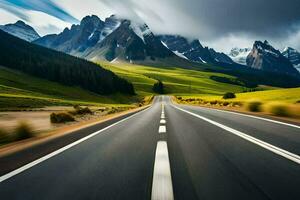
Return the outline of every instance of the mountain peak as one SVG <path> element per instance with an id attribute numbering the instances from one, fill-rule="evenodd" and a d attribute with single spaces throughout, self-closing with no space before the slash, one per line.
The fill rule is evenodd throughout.
<path id="1" fill-rule="evenodd" d="M 295 76 L 299 76 L 299 74 L 290 61 L 290 60 L 283 56 L 279 50 L 277 50 L 266 41 L 263 42 L 259 41 L 255 41 L 254 45 L 252 50 L 248 56 L 246 62 L 249 67 L 265 71 L 280 73 L 283 73 Z"/>
<path id="2" fill-rule="evenodd" d="M 14 24 L 16 25 L 23 26 L 27 26 L 27 25 L 24 21 L 20 20 L 19 20 Z"/>
<path id="3" fill-rule="evenodd" d="M 89 24 L 91 24 L 95 26 L 99 26 L 100 24 L 103 25 L 104 23 L 98 16 L 94 15 L 90 15 L 86 16 L 81 20 L 80 25 L 83 26 Z"/>
<path id="4" fill-rule="evenodd" d="M 24 22 L 20 20 L 19 19 L 16 23 L 12 24 L 8 24 L 1 26 L 0 25 L 0 29 L 14 36 L 29 42 L 31 42 L 41 37 L 39 35 L 31 26 L 28 25 Z"/>

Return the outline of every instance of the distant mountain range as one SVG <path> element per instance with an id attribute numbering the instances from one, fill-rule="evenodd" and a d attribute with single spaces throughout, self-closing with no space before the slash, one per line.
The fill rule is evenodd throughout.
<path id="1" fill-rule="evenodd" d="M 299 72 L 300 72 L 300 53 L 296 50 L 290 47 L 286 47 L 282 53 L 283 55 L 284 56 L 290 60 L 290 61 Z"/>
<path id="2" fill-rule="evenodd" d="M 79 25 L 73 25 L 70 30 L 66 28 L 62 33 L 55 35 L 47 35 L 33 42 L 34 43 L 80 57 L 95 61 L 100 60 L 109 60 L 107 61 L 121 60 L 130 62 L 149 59 L 154 60 L 158 58 L 174 57 L 176 55 L 162 44 L 159 39 L 150 30 L 146 24 L 136 24 L 128 20 L 120 19 L 113 15 L 104 21 L 100 20 L 96 15 L 84 17 Z"/>
<path id="3" fill-rule="evenodd" d="M 99 61 L 104 60 L 112 62 L 118 62 L 145 63 L 150 62 L 154 63 L 163 60 L 182 62 L 187 61 L 191 63 L 206 64 L 204 63 L 220 66 L 239 66 L 239 64 L 258 70 L 272 72 L 294 76 L 300 76 L 300 73 L 296 69 L 300 64 L 300 57 L 298 52 L 290 48 L 282 53 L 272 47 L 269 43 L 257 41 L 254 43 L 253 48 L 245 48 L 243 49 L 235 48 L 227 55 L 208 47 L 203 47 L 198 39 L 190 39 L 177 35 L 155 35 L 145 23 L 138 23 L 125 19 L 119 18 L 113 15 L 103 21 L 94 15 L 84 17 L 79 25 L 73 25 L 70 29 L 66 27 L 62 33 L 47 35 L 40 38 L 33 28 L 19 21 L 15 25 L 10 24 L 1 27 L 10 27 L 10 34 L 20 33 L 17 36 L 33 43 L 72 55 L 94 61 Z M 19 33 L 19 27 L 23 27 Z M 29 35 L 34 36 L 29 39 Z"/>
<path id="4" fill-rule="evenodd" d="M 180 36 L 170 35 L 156 36 L 145 23 L 138 23 L 128 20 L 118 18 L 114 15 L 102 21 L 96 15 L 84 17 L 79 25 L 74 25 L 69 29 L 65 29 L 62 33 L 55 35 L 47 35 L 33 42 L 37 44 L 73 55 L 95 61 L 99 60 L 137 62 L 144 61 L 152 61 L 164 59 L 183 59 L 194 62 L 215 64 L 224 62 L 229 63 L 234 63 L 228 56 L 223 53 L 216 52 L 214 49 L 210 49 L 207 47 L 203 47 L 198 40 L 190 42 L 185 38 Z"/>
<path id="5" fill-rule="evenodd" d="M 14 24 L 0 25 L 0 30 L 2 30 L 8 33 L 26 41 L 31 42 L 39 38 L 40 38 L 39 34 L 30 26 L 26 24 L 22 21 L 18 21 Z"/>
<path id="6" fill-rule="evenodd" d="M 234 62 L 233 61 L 230 57 L 223 53 L 216 52 L 213 48 L 203 47 L 198 39 L 190 40 L 181 36 L 175 35 L 163 35 L 159 37 L 163 43 L 167 48 L 171 50 L 177 55 L 188 60 L 201 63 L 208 63 L 212 64 L 223 63 L 228 63 L 232 64 Z"/>

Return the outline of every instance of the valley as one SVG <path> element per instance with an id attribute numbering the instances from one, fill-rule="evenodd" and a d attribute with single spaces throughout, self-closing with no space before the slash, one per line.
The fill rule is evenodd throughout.
<path id="1" fill-rule="evenodd" d="M 299 199 L 300 171 L 300 47 L 299 43 L 300 29 L 300 3 L 290 2 L 245 1 L 173 0 L 160 1 L 126 0 L 113 1 L 103 0 L 27 0 L 0 0 L 0 193 L 2 199 L 15 200 L 66 200 L 104 199 L 117 200 L 202 200 L 272 200 Z"/>

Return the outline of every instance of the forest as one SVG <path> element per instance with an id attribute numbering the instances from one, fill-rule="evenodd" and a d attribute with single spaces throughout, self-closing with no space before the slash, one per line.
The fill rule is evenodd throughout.
<path id="1" fill-rule="evenodd" d="M 82 88 L 98 94 L 107 95 L 115 93 L 119 93 L 133 95 L 135 94 L 134 88 L 132 84 L 126 80 L 120 77 L 96 64 L 83 59 L 77 58 L 66 54 L 33 44 L 27 42 L 6 33 L 0 30 L 0 65 L 13 69 L 18 70 L 31 75 L 70 86 L 78 86 Z"/>

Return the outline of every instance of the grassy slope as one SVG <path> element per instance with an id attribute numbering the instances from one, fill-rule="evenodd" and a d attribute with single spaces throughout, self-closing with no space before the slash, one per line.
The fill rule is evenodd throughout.
<path id="1" fill-rule="evenodd" d="M 275 101 L 289 103 L 295 103 L 300 100 L 300 88 L 294 88 L 290 89 L 279 89 L 264 91 L 253 92 L 236 94 L 237 97 L 234 99 L 229 99 L 229 101 L 239 101 L 243 102 L 248 101 L 253 99 L 262 101 L 263 102 Z M 221 96 L 202 96 L 204 97 L 200 97 L 200 98 L 208 101 L 217 100 L 223 100 Z M 189 98 L 196 97 L 191 95 L 184 98 Z"/>
<path id="2" fill-rule="evenodd" d="M 212 76 L 218 76 L 230 78 L 234 78 L 235 77 L 214 72 L 209 72 L 173 67 L 152 67 L 139 65 L 123 64 L 119 64 L 101 63 L 101 67 L 102 66 L 114 72 L 118 75 L 127 79 L 133 83 L 138 94 L 142 95 L 146 95 L 152 93 L 152 87 L 158 78 L 160 80 L 166 85 L 166 93 L 176 95 L 188 95 L 192 94 L 203 95 L 221 95 L 225 92 L 236 92 L 234 93 L 242 92 L 245 88 L 241 86 L 224 83 L 217 82 L 209 78 Z"/>
<path id="3" fill-rule="evenodd" d="M 111 104 L 116 105 L 123 104 L 127 105 L 137 101 L 140 96 L 133 97 L 129 97 L 122 95 L 103 96 L 75 87 L 69 87 L 56 83 L 42 79 L 36 78 L 4 67 L 0 67 L 0 109 L 23 107 L 38 107 L 52 105 L 72 105 L 76 104 L 97 105 L 101 105 Z"/>

